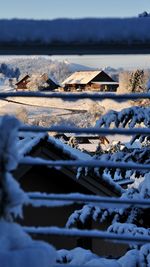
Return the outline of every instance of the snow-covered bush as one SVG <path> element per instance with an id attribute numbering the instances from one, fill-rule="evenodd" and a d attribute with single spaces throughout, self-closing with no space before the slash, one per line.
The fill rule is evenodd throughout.
<path id="1" fill-rule="evenodd" d="M 148 107 L 133 106 L 133 107 L 122 109 L 124 110 L 118 111 L 110 110 L 109 112 L 102 116 L 100 118 L 96 123 L 96 127 L 108 127 L 112 126 L 125 128 L 126 127 L 133 128 L 138 126 L 141 124 L 144 126 L 149 127 L 150 125 L 150 108 Z"/>
<path id="2" fill-rule="evenodd" d="M 74 211 L 68 219 L 66 227 L 74 227 L 78 221 L 84 225 L 89 219 L 97 222 L 100 224 L 106 222 L 111 220 L 112 224 L 108 227 L 108 231 L 120 234 L 121 233 L 129 233 L 133 235 L 133 236 L 138 234 L 145 235 L 150 235 L 148 218 L 146 215 L 149 211 L 148 207 L 135 207 L 130 204 L 126 206 L 119 207 L 111 205 L 107 208 L 103 208 L 95 205 L 85 205 L 79 210 Z M 149 173 L 145 175 L 145 179 L 140 183 L 137 189 L 133 188 L 130 188 L 125 191 L 119 199 L 137 200 L 135 199 L 141 200 L 150 198 L 150 175 Z"/>
<path id="3" fill-rule="evenodd" d="M 39 241 L 33 241 L 29 235 L 25 233 L 22 227 L 12 221 L 15 215 L 22 216 L 22 206 L 27 202 L 27 197 L 23 190 L 20 188 L 19 184 L 13 177 L 11 171 L 15 170 L 18 164 L 19 158 L 19 153 L 17 153 L 18 131 L 20 124 L 18 120 L 15 117 L 5 116 L 0 119 L 0 266 L 7 267 L 11 266 L 12 267 L 46 267 L 51 266 L 55 263 L 56 259 L 56 254 L 55 249 L 51 246 L 43 242 Z"/>
<path id="4" fill-rule="evenodd" d="M 18 163 L 19 157 L 17 153 L 17 131 L 19 127 L 20 124 L 18 120 L 13 117 L 5 116 L 1 118 L 0 125 L 0 218 L 4 217 L 6 219 L 11 219 L 11 215 L 12 211 L 15 215 L 21 215 L 21 210 L 22 206 L 26 199 L 26 196 L 19 186 L 18 182 L 13 179 L 11 172 L 13 170 L 17 167 Z"/>

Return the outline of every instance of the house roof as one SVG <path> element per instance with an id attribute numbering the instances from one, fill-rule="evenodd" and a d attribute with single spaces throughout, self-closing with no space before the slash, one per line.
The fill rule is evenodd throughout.
<path id="1" fill-rule="evenodd" d="M 90 155 L 79 150 L 71 147 L 65 144 L 59 140 L 54 138 L 55 137 L 50 137 L 46 134 L 21 133 L 18 142 L 18 146 L 20 157 L 23 157 L 29 155 L 31 156 L 42 157 L 53 160 L 62 160 L 60 159 L 67 160 L 83 160 L 87 161 L 93 158 Z M 119 196 L 122 191 L 121 187 L 111 179 L 100 178 L 95 176 L 96 175 L 88 174 L 87 175 L 83 174 L 78 176 L 80 172 L 80 168 L 74 168 L 67 166 L 69 167 L 63 167 L 60 171 L 71 179 L 83 186 L 85 188 L 89 190 L 93 193 L 100 195 L 111 196 Z M 15 178 L 19 179 L 28 171 L 31 166 L 25 166 L 19 165 L 18 169 L 15 172 Z"/>
<path id="2" fill-rule="evenodd" d="M 103 81 L 96 81 L 96 83 L 105 84 L 119 84 L 114 81 L 113 80 L 110 76 L 103 71 L 99 70 L 94 70 L 96 71 L 78 71 L 74 73 L 66 79 L 65 80 L 63 83 L 63 85 L 68 84 L 80 84 L 78 85 L 82 84 L 86 84 L 93 80 L 94 78 L 100 74 L 104 74 L 107 75 L 108 78 L 109 76 L 109 80 Z"/>
<path id="3" fill-rule="evenodd" d="M 52 86 L 52 89 L 54 89 L 60 86 L 59 85 L 59 84 L 54 81 L 53 78 L 49 77 L 46 73 L 43 73 L 41 76 L 39 73 L 39 77 L 37 74 L 32 74 L 31 76 L 27 75 L 26 75 L 20 80 L 15 84 L 18 85 L 24 81 L 30 79 L 28 78 L 33 78 L 38 76 L 39 80 L 39 82 L 42 81 L 43 83 L 43 85 L 46 81 L 51 88 Z"/>
<path id="4" fill-rule="evenodd" d="M 29 153 L 30 153 L 33 148 L 42 140 L 43 140 L 48 136 L 47 133 L 29 133 L 31 132 L 27 133 L 19 132 L 17 147 L 19 152 L 20 157 L 24 156 Z"/>
<path id="5" fill-rule="evenodd" d="M 29 79 L 31 77 L 29 75 L 25 75 L 22 79 L 17 82 L 16 85 L 20 84 L 21 83 L 25 80 Z"/>
<path id="6" fill-rule="evenodd" d="M 66 79 L 63 83 L 63 85 L 68 84 L 86 84 L 88 83 L 93 79 L 100 73 L 102 72 L 100 71 L 78 71 L 74 73 Z"/>

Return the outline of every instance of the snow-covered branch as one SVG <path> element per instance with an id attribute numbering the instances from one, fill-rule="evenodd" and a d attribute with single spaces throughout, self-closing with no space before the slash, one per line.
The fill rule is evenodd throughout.
<path id="1" fill-rule="evenodd" d="M 9 219 L 10 215 L 13 211 L 14 215 L 21 215 L 21 208 L 26 199 L 26 195 L 25 194 L 21 189 L 17 181 L 15 180 L 10 172 L 16 168 L 18 164 L 19 159 L 19 155 L 17 152 L 17 135 L 20 124 L 18 120 L 16 118 L 8 116 L 5 116 L 1 118 L 0 125 L 0 216 Z"/>

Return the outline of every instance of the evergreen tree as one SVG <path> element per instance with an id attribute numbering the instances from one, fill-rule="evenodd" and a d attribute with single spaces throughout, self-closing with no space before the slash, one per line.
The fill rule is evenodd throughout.
<path id="1" fill-rule="evenodd" d="M 137 69 L 136 71 L 132 72 L 129 80 L 129 86 L 130 90 L 132 93 L 143 92 L 145 90 L 144 79 L 144 70 Z"/>

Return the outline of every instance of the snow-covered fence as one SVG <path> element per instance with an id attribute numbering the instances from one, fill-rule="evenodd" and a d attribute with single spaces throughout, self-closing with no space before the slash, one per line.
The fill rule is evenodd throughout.
<path id="1" fill-rule="evenodd" d="M 149 99 L 150 97 L 150 93 L 138 93 L 124 94 L 106 93 L 69 93 L 67 92 L 66 94 L 62 93 L 49 93 L 33 92 L 25 92 L 21 91 L 23 92 L 6 92 L 0 93 L 0 98 L 15 97 L 31 97 L 42 98 L 40 97 L 47 98 L 60 98 L 65 101 L 75 101 L 83 99 L 100 100 L 108 99 L 112 99 L 118 102 L 123 102 L 129 100 L 145 99 Z"/>
<path id="2" fill-rule="evenodd" d="M 33 227 L 24 227 L 25 230 L 30 233 L 38 233 L 54 235 L 60 235 L 89 237 L 93 237 L 102 239 L 117 240 L 120 242 L 129 242 L 141 244 L 145 243 L 150 242 L 150 236 L 134 236 L 127 234 L 120 235 L 112 233 L 104 232 L 93 230 L 90 231 L 73 229 L 64 229 L 52 227 L 41 227 L 37 228 Z M 96 167 L 119 168 L 130 169 L 128 168 L 137 169 L 143 169 L 150 170 L 150 164 L 137 164 L 131 162 L 125 163 L 117 162 L 119 163 L 104 161 L 94 160 L 84 161 L 86 160 L 62 161 L 56 161 L 44 160 L 39 158 L 35 158 L 26 157 L 18 162 L 22 164 L 41 165 L 45 165 L 53 167 L 69 166 Z M 150 98 L 150 94 L 130 94 L 126 95 L 104 94 L 64 94 L 54 93 L 50 94 L 36 93 L 28 93 L 20 92 L 18 93 L 0 93 L 0 98 L 15 97 L 19 96 L 28 97 L 38 97 L 61 98 L 64 100 L 77 101 L 75 100 L 80 99 L 89 98 L 95 100 L 101 100 L 106 98 L 113 99 L 117 101 L 125 101 L 129 99 L 141 99 Z M 37 205 L 43 205 L 45 200 L 51 200 L 60 201 L 60 203 L 55 202 L 55 206 L 62 205 L 62 201 L 77 202 L 94 203 L 105 206 L 109 204 L 110 205 L 128 205 L 140 207 L 143 206 L 150 207 L 150 202 L 147 200 L 134 200 L 103 198 L 92 197 L 82 196 L 61 196 L 63 197 L 57 195 L 53 196 L 36 196 L 30 195 L 30 198 L 42 198 L 43 202 L 37 203 Z M 39 127 L 31 126 L 19 125 L 18 130 L 27 132 L 31 131 L 32 132 L 55 131 L 60 132 L 91 133 L 108 134 L 126 134 L 130 135 L 141 134 L 145 134 L 150 135 L 150 129 L 148 128 L 120 129 L 116 128 L 112 129 L 106 128 L 87 128 L 83 129 L 71 127 L 72 128 L 62 127 Z M 50 204 L 45 204 L 46 206 Z"/>
<path id="3" fill-rule="evenodd" d="M 46 206 L 49 207 L 55 207 L 56 205 L 61 206 L 69 205 L 73 203 L 77 203 L 81 204 L 82 203 L 95 204 L 96 206 L 105 207 L 112 206 L 122 207 L 124 206 L 128 207 L 132 206 L 143 207 L 149 207 L 150 205 L 150 200 L 143 199 L 137 200 L 139 199 L 122 199 L 118 198 L 102 197 L 91 195 L 86 195 L 77 193 L 65 194 L 49 194 L 37 192 L 31 192 L 27 194 L 29 198 L 29 199 L 28 203 L 31 204 L 36 207 Z"/>
<path id="4" fill-rule="evenodd" d="M 99 18 L 69 19 L 43 20 L 20 20 L 15 19 L 11 20 L 0 20 L 1 28 L 0 43 L 3 48 L 2 52 L 7 48 L 10 53 L 18 54 L 23 45 L 22 53 L 27 53 L 32 54 L 36 52 L 44 54 L 47 53 L 58 53 L 59 55 L 63 51 L 70 54 L 74 49 L 76 53 L 86 53 L 91 46 L 90 52 L 95 54 L 99 51 L 104 51 L 108 46 L 111 52 L 113 48 L 116 53 L 121 48 L 125 49 L 132 48 L 135 53 L 139 48 L 143 49 L 146 48 L 149 52 L 150 34 L 148 30 L 150 23 L 149 17 L 143 17 L 144 12 L 140 17 L 130 18 L 105 18 L 97 19 Z M 82 46 L 80 50 L 74 48 Z M 12 51 L 10 52 L 11 47 L 12 47 Z"/>
<path id="5" fill-rule="evenodd" d="M 136 244 L 141 244 L 150 243 L 150 236 L 148 235 L 140 234 L 136 234 L 138 235 L 134 236 L 131 234 L 122 233 L 120 234 L 108 233 L 107 231 L 91 230 L 81 230 L 74 228 L 70 229 L 55 227 L 23 227 L 23 229 L 27 232 L 31 234 L 37 234 L 52 235 L 76 237 L 87 237 L 99 239 L 109 240 L 121 243 L 126 243 L 128 244 L 130 242 Z"/>

